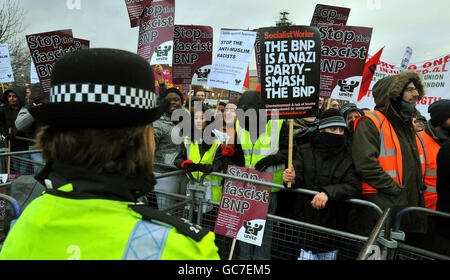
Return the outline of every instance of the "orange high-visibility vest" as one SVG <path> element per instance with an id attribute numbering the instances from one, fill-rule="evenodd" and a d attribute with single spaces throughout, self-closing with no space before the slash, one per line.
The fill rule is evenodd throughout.
<path id="1" fill-rule="evenodd" d="M 354 127 L 355 130 L 360 121 L 365 118 L 370 119 L 376 126 L 380 135 L 380 149 L 378 159 L 381 167 L 394 181 L 401 185 L 403 184 L 403 169 L 401 147 L 398 138 L 394 129 L 385 116 L 381 112 L 374 110 L 355 120 Z M 377 191 L 375 188 L 366 183 L 364 179 L 362 179 L 362 193 L 365 194 L 376 193 Z M 419 152 L 421 163 L 424 164 L 424 154 Z"/>
<path id="2" fill-rule="evenodd" d="M 424 180 L 425 186 L 426 188 L 424 193 L 425 203 L 426 208 L 433 210 L 436 210 L 437 198 L 436 188 L 437 174 L 437 161 L 436 161 L 440 146 L 429 134 L 424 131 L 417 132 L 417 134 L 419 141 L 417 141 L 417 145 L 420 152 L 422 150 L 425 156 L 425 163 L 422 169 Z"/>

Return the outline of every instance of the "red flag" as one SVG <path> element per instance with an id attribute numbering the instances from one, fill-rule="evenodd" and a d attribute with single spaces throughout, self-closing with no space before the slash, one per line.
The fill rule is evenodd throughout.
<path id="1" fill-rule="evenodd" d="M 362 80 L 360 89 L 357 101 L 360 101 L 367 91 L 368 90 L 378 63 L 380 59 L 384 47 L 383 47 L 370 59 L 365 63 L 365 65 Z"/>
<path id="2" fill-rule="evenodd" d="M 246 75 L 245 80 L 243 86 L 247 88 L 248 90 L 250 87 L 249 72 L 249 68 L 248 66 Z"/>

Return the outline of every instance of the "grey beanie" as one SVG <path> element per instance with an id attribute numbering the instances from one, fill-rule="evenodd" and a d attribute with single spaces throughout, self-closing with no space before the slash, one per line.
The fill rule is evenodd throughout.
<path id="1" fill-rule="evenodd" d="M 331 108 L 322 113 L 321 117 L 319 121 L 319 129 L 324 129 L 330 127 L 343 127 L 343 128 L 347 127 L 347 125 L 344 118 L 341 113 L 337 109 Z"/>

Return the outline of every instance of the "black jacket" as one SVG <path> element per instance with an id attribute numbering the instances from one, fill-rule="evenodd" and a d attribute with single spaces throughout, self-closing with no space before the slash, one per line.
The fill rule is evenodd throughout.
<path id="1" fill-rule="evenodd" d="M 436 189 L 438 197 L 437 205 L 435 210 L 450 213 L 450 173 L 448 172 L 450 169 L 450 140 L 447 140 L 441 147 L 438 153 L 437 158 L 437 182 Z M 450 219 L 443 219 L 437 219 L 437 229 L 440 234 L 450 240 Z"/>
<path id="2" fill-rule="evenodd" d="M 0 107 L 0 133 L 3 135 L 21 136 L 24 137 L 25 135 L 17 130 L 15 126 L 15 121 L 20 110 L 23 104 L 25 95 L 25 88 L 22 86 L 14 86 L 4 92 L 3 97 L 5 103 L 3 107 Z M 25 141 L 11 138 L 11 151 L 28 150 L 28 143 Z M 15 92 L 18 98 L 18 108 L 12 108 L 9 104 L 6 95 L 11 91 Z M 11 133 L 9 132 L 11 128 Z"/>
<path id="3" fill-rule="evenodd" d="M 346 223 L 346 218 L 344 214 L 347 210 L 345 205 L 341 201 L 356 197 L 361 190 L 360 178 L 356 174 L 351 155 L 351 149 L 348 143 L 343 145 L 334 147 L 326 146 L 319 141 L 320 133 L 316 132 L 311 137 L 310 142 L 302 145 L 297 148 L 293 163 L 296 174 L 294 188 L 303 188 L 326 193 L 328 197 L 328 201 L 324 209 L 318 210 L 314 209 L 311 204 L 313 196 L 304 194 L 296 194 L 295 202 L 290 207 L 293 214 L 293 218 L 315 224 L 328 227 L 344 229 L 343 227 Z"/>

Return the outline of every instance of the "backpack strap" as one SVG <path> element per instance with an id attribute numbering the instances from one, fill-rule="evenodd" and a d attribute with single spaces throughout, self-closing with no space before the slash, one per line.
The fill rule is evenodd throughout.
<path id="1" fill-rule="evenodd" d="M 174 227 L 182 234 L 187 236 L 191 238 L 197 242 L 201 241 L 209 232 L 209 230 L 198 225 L 192 223 L 186 219 L 182 218 L 178 218 L 170 215 L 164 212 L 150 208 L 145 205 L 131 205 L 130 208 L 136 212 L 142 215 L 144 220 L 150 221 L 154 220 L 168 224 Z"/>

